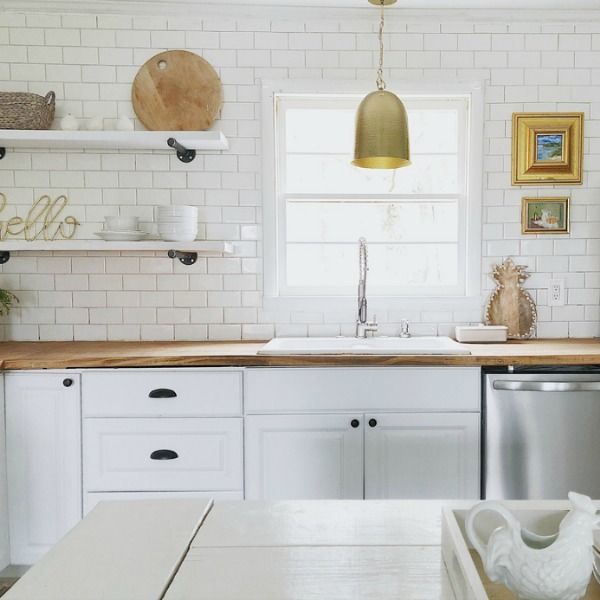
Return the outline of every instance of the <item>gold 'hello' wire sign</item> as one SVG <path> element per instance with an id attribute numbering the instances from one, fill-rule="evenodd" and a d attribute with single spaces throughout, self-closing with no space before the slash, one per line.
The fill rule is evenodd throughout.
<path id="1" fill-rule="evenodd" d="M 53 199 L 48 195 L 42 195 L 30 208 L 25 218 L 18 216 L 11 217 L 4 221 L 0 219 L 0 242 L 10 237 L 23 238 L 28 241 L 42 240 L 47 241 L 52 241 L 58 238 L 63 239 L 71 239 L 80 223 L 74 216 L 61 216 L 68 204 L 68 198 L 64 195 L 60 195 Z M 7 196 L 0 191 L 0 217 L 7 204 Z"/>

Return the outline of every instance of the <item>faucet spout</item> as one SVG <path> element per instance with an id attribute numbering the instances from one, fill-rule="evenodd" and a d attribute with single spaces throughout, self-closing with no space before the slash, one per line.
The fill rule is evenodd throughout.
<path id="1" fill-rule="evenodd" d="M 366 280 L 368 268 L 367 261 L 367 249 L 365 237 L 359 237 L 359 271 L 358 294 L 358 311 L 356 325 L 356 337 L 361 338 L 365 338 L 368 331 L 373 332 L 377 330 L 377 325 L 376 318 L 371 322 L 368 321 L 366 290 Z"/>

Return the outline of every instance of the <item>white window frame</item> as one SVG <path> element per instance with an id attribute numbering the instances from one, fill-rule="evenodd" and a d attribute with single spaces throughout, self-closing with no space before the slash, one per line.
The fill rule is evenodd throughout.
<path id="1" fill-rule="evenodd" d="M 459 82 L 453 81 L 433 82 L 420 80 L 395 82 L 393 91 L 401 97 L 405 95 L 468 95 L 470 99 L 468 131 L 469 157 L 468 181 L 464 182 L 467 201 L 459 215 L 461 229 L 467 237 L 467 245 L 465 249 L 465 294 L 454 296 L 374 296 L 367 290 L 370 306 L 384 310 L 401 308 L 405 310 L 468 310 L 481 307 L 481 237 L 483 146 L 483 99 L 482 84 L 478 82 Z M 344 93 L 365 95 L 371 91 L 369 83 L 357 81 L 262 81 L 262 144 L 263 166 L 263 253 L 264 275 L 264 307 L 269 310 L 344 310 L 354 308 L 356 300 L 355 296 L 298 296 L 280 295 L 278 285 L 280 256 L 278 235 L 279 219 L 277 203 L 276 180 L 276 98 L 278 94 L 322 93 L 327 94 Z"/>

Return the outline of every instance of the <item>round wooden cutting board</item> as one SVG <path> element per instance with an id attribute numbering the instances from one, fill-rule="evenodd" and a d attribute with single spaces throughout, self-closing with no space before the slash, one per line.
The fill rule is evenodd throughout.
<path id="1" fill-rule="evenodd" d="M 134 80 L 132 88 L 132 99 L 134 111 L 147 130 L 180 131 L 196 131 L 207 130 L 215 120 L 223 102 L 223 92 L 220 79 L 211 65 L 201 57 L 189 51 L 173 50 L 160 53 L 148 60 L 139 70 Z"/>

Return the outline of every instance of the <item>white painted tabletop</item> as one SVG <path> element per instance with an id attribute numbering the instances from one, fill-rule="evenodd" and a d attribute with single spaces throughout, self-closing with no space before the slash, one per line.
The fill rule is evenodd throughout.
<path id="1" fill-rule="evenodd" d="M 279 502 L 231 501 L 179 500 L 109 501 L 100 503 L 4 596 L 3 600 L 356 600 L 455 600 L 441 554 L 441 508 L 452 501 L 285 501 Z"/>

